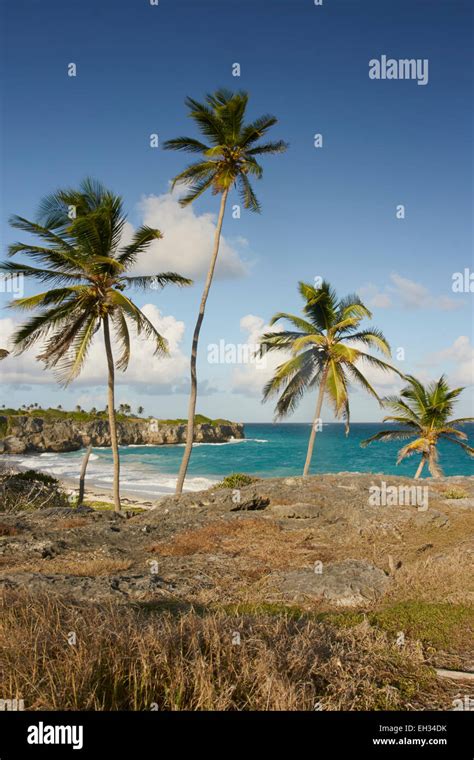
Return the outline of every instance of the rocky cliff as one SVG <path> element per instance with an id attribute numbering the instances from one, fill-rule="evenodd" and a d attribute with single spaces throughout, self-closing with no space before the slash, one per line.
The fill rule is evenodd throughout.
<path id="1" fill-rule="evenodd" d="M 0 429 L 5 431 L 4 437 L 0 439 L 0 453 L 9 454 L 17 454 L 37 452 L 57 452 L 74 451 L 91 444 L 97 447 L 110 447 L 109 425 L 106 419 L 97 419 L 81 422 L 71 419 L 46 419 L 40 416 L 16 415 L 14 416 L 0 416 Z M 186 424 L 166 424 L 154 419 L 132 419 L 117 422 L 119 445 L 158 445 L 184 443 L 186 439 Z M 242 423 L 229 423 L 224 424 L 208 423 L 196 425 L 194 440 L 198 442 L 225 442 L 233 438 L 244 439 L 244 428 Z"/>

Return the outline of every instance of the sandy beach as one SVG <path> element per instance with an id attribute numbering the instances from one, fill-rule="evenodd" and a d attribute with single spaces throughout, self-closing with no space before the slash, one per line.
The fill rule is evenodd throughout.
<path id="1" fill-rule="evenodd" d="M 164 496 L 163 494 L 155 499 L 150 499 L 145 496 L 140 496 L 134 493 L 123 491 L 121 493 L 121 500 L 125 509 L 130 508 L 148 510 L 153 509 Z M 113 505 L 113 500 L 112 489 L 103 488 L 92 485 L 88 488 L 86 483 L 85 495 L 84 499 L 86 504 L 98 502 L 105 502 Z M 79 490 L 78 481 L 74 479 L 60 479 L 61 486 L 69 495 L 77 497 Z"/>

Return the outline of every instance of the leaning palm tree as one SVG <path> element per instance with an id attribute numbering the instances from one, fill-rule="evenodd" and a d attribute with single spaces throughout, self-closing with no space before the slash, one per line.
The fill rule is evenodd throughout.
<path id="1" fill-rule="evenodd" d="M 399 372 L 389 364 L 362 350 L 361 346 L 373 347 L 386 356 L 391 356 L 390 348 L 382 332 L 376 328 L 359 330 L 359 326 L 364 317 L 371 317 L 371 313 L 356 295 L 350 295 L 339 300 L 335 292 L 325 280 L 319 288 L 303 282 L 299 282 L 299 291 L 305 302 L 302 317 L 284 312 L 276 313 L 269 324 L 273 325 L 283 318 L 295 329 L 264 333 L 260 340 L 260 355 L 273 351 L 281 351 L 291 354 L 290 358 L 277 367 L 274 375 L 265 386 L 263 400 L 281 393 L 275 408 L 276 418 L 282 418 L 293 412 L 306 391 L 318 387 L 316 407 L 303 474 L 308 475 L 324 397 L 328 397 L 333 405 L 336 417 L 345 419 L 347 435 L 349 431 L 350 414 L 348 388 L 351 381 L 359 385 L 380 402 L 378 395 L 361 370 L 360 365 L 365 365 L 384 371 Z"/>
<path id="2" fill-rule="evenodd" d="M 37 220 L 33 222 L 16 215 L 11 220 L 12 226 L 39 238 L 39 244 L 17 242 L 9 247 L 9 257 L 22 253 L 39 266 L 9 261 L 0 264 L 0 271 L 16 274 L 53 286 L 45 292 L 12 301 L 10 307 L 26 311 L 39 310 L 34 316 L 18 328 L 12 338 L 16 353 L 21 353 L 40 341 L 43 347 L 38 357 L 46 367 L 55 369 L 61 383 L 67 385 L 81 372 L 95 334 L 102 328 L 108 371 L 108 410 L 114 467 L 114 483 L 113 490 L 115 511 L 120 511 L 119 473 L 120 469 L 114 400 L 115 368 L 125 371 L 130 359 L 130 341 L 129 324 L 133 325 L 137 333 L 153 340 L 157 356 L 167 353 L 167 343 L 144 314 L 123 291 L 130 287 L 146 288 L 150 285 L 174 283 L 187 286 L 191 281 L 171 272 L 148 276 L 132 276 L 128 274 L 139 256 L 147 250 L 151 242 L 162 237 L 160 231 L 146 226 L 137 229 L 129 245 L 121 245 L 122 233 L 126 221 L 121 198 L 91 179 L 86 179 L 77 190 L 60 190 L 42 201 Z M 111 327 L 115 334 L 121 352 L 115 364 L 112 350 Z"/>
<path id="3" fill-rule="evenodd" d="M 182 492 L 193 444 L 197 388 L 197 374 L 196 367 L 199 336 L 218 255 L 222 228 L 228 194 L 233 185 L 237 187 L 245 208 L 258 213 L 261 208 L 248 177 L 260 179 L 264 171 L 256 158 L 261 155 L 283 153 L 288 145 L 282 141 L 259 143 L 259 141 L 278 120 L 272 115 L 265 115 L 249 123 L 244 122 L 249 95 L 244 92 L 233 93 L 222 88 L 213 94 L 207 95 L 203 104 L 191 98 L 186 99 L 189 115 L 197 126 L 206 142 L 189 137 L 179 137 L 166 142 L 164 148 L 200 154 L 200 159 L 190 165 L 173 179 L 173 187 L 178 183 L 188 185 L 190 190 L 179 202 L 184 206 L 190 204 L 208 189 L 221 197 L 213 249 L 193 336 L 190 366 L 191 384 L 188 413 L 186 444 L 177 482 L 176 493 Z"/>
<path id="4" fill-rule="evenodd" d="M 407 375 L 408 385 L 401 390 L 399 397 L 391 396 L 384 399 L 384 403 L 393 413 L 385 417 L 383 422 L 402 424 L 403 428 L 385 430 L 377 433 L 361 443 L 363 447 L 377 440 L 399 440 L 416 439 L 399 450 L 397 464 L 412 455 L 421 454 L 421 459 L 414 478 L 419 479 L 426 463 L 433 477 L 440 477 L 443 473 L 438 463 L 439 457 L 437 447 L 439 440 L 446 440 L 458 445 L 470 456 L 474 456 L 474 449 L 463 442 L 468 439 L 466 433 L 456 428 L 470 422 L 474 422 L 474 418 L 450 419 L 455 402 L 464 388 L 450 389 L 443 375 L 438 381 L 424 385 L 413 376 Z"/>

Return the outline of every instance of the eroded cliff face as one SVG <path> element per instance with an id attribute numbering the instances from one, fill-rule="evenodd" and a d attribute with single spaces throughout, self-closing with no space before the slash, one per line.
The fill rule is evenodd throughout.
<path id="1" fill-rule="evenodd" d="M 58 452 L 75 451 L 91 444 L 97 447 L 110 447 L 110 438 L 108 420 L 99 419 L 83 422 L 65 419 L 45 419 L 41 417 L 19 416 L 13 417 L 0 416 L 0 425 L 7 430 L 5 437 L 0 438 L 0 453 L 9 454 L 40 452 Z M 163 424 L 156 420 L 130 420 L 117 422 L 119 445 L 158 445 L 184 443 L 186 439 L 186 425 Z M 239 423 L 213 424 L 196 424 L 194 442 L 225 442 L 233 438 L 245 438 L 243 425 Z"/>

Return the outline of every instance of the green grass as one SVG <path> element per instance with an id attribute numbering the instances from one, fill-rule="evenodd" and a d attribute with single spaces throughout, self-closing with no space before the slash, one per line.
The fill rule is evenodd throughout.
<path id="1" fill-rule="evenodd" d="M 385 630 L 395 634 L 399 631 L 403 631 L 406 636 L 420 640 L 425 645 L 448 651 L 466 651 L 471 647 L 474 634 L 474 608 L 465 604 L 433 603 L 411 600 L 395 604 L 369 616 L 369 620 Z"/>
<path id="2" fill-rule="evenodd" d="M 328 612 L 319 613 L 316 619 L 329 622 L 339 627 L 352 627 L 362 622 L 365 616 L 372 626 L 379 628 L 396 637 L 399 632 L 403 632 L 406 637 L 418 640 L 428 647 L 449 652 L 464 652 L 471 648 L 474 634 L 474 607 L 464 604 L 454 604 L 442 602 L 429 602 L 414 600 L 408 600 L 385 606 L 378 610 L 364 614 L 358 611 Z"/>
<path id="3" fill-rule="evenodd" d="M 92 501 L 90 500 L 84 500 L 84 506 L 92 508 L 96 510 L 103 511 L 114 511 L 114 504 L 110 502 L 97 500 Z M 122 510 L 137 513 L 141 513 L 147 511 L 142 508 L 132 506 L 122 505 Z"/>

